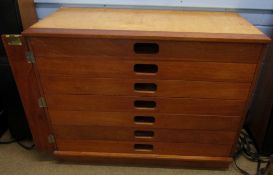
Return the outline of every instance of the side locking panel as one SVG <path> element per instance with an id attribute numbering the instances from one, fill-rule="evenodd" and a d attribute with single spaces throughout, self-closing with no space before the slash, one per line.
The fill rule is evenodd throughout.
<path id="1" fill-rule="evenodd" d="M 52 142 L 52 138 L 48 140 L 48 136 L 52 133 L 51 129 L 50 124 L 47 118 L 47 115 L 44 108 L 46 108 L 46 102 L 42 95 L 39 89 L 39 81 L 34 68 L 35 59 L 34 59 L 33 54 L 29 49 L 25 39 L 20 35 L 17 34 L 13 35 L 1 35 L 2 39 L 8 58 L 13 74 L 24 108 L 26 115 L 32 134 L 36 147 L 36 149 L 46 151 L 53 152 L 56 148 L 56 144 L 50 144 L 49 141 Z"/>

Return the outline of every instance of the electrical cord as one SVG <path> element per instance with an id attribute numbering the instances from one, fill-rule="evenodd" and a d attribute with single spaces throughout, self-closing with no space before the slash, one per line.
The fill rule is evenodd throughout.
<path id="1" fill-rule="evenodd" d="M 32 150 L 35 146 L 35 144 L 34 143 L 29 146 L 26 145 L 21 142 L 22 141 L 24 140 L 11 140 L 9 141 L 1 141 L 0 144 L 7 144 L 16 143 L 22 147 L 23 148 L 27 150 Z"/>
<path id="2" fill-rule="evenodd" d="M 240 173 L 244 175 L 250 175 L 250 173 L 249 173 L 238 166 L 237 161 L 237 159 L 233 159 L 235 167 L 237 168 L 237 171 L 238 169 Z"/>
<path id="3" fill-rule="evenodd" d="M 5 141 L 0 141 L 0 145 L 3 144 L 7 144 L 16 143 L 22 147 L 23 148 L 27 150 L 30 150 L 34 148 L 35 146 L 35 144 L 34 143 L 29 146 L 26 145 L 22 143 L 21 142 L 25 140 L 24 138 L 22 139 L 16 139 Z M 4 112 L 4 110 L 1 110 L 0 113 L 0 117 Z"/>
<path id="4" fill-rule="evenodd" d="M 263 169 L 265 168 L 261 168 L 261 164 L 264 163 L 268 163 L 270 159 L 270 156 L 264 156 L 258 153 L 258 152 L 251 138 L 245 130 L 243 129 L 240 134 L 239 139 L 237 146 L 238 147 L 233 157 L 234 163 L 234 164 L 237 170 L 239 170 L 240 173 L 244 175 L 250 175 L 250 173 L 245 170 L 244 170 L 238 166 L 237 161 L 238 157 L 241 155 L 242 155 L 247 159 L 254 162 L 258 162 L 257 163 L 256 175 L 264 174 L 263 173 Z"/>
<path id="5" fill-rule="evenodd" d="M 17 144 L 21 146 L 23 148 L 27 150 L 32 150 L 35 146 L 34 142 L 32 145 L 28 146 L 25 145 L 18 141 Z"/>
<path id="6" fill-rule="evenodd" d="M 27 150 L 32 150 L 35 146 L 35 144 L 34 143 L 29 146 L 26 145 L 21 142 L 27 139 L 13 139 L 15 140 L 4 141 L 0 141 L 0 144 L 9 144 L 16 143 L 22 147 L 23 148 Z"/>
<path id="7" fill-rule="evenodd" d="M 0 144 L 9 144 L 17 142 L 17 140 L 11 140 L 7 141 L 0 141 Z"/>

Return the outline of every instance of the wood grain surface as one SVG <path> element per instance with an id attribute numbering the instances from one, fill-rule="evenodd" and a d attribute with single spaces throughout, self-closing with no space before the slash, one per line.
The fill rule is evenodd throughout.
<path id="1" fill-rule="evenodd" d="M 256 68 L 256 64 L 234 63 L 201 62 L 186 62 L 178 61 L 138 60 L 110 59 L 103 57 L 79 57 L 76 59 L 73 57 L 36 57 L 37 66 L 41 75 L 64 76 L 71 76 L 97 78 L 113 78 L 136 79 L 134 78 L 143 79 L 158 79 L 181 80 L 194 80 L 238 82 L 251 82 Z M 146 73 L 140 70 L 136 72 L 134 69 L 135 65 L 148 66 L 148 71 L 151 67 L 156 66 L 158 70 L 154 73 Z"/>
<path id="2" fill-rule="evenodd" d="M 160 142 L 183 143 L 193 143 L 218 144 L 225 144 L 230 145 L 236 136 L 236 132 L 232 131 L 218 131 L 196 130 L 168 129 L 149 129 L 140 127 L 130 128 L 126 126 L 118 127 L 112 127 L 90 126 L 86 126 L 64 125 L 52 125 L 55 132 L 56 139 L 76 140 L 74 139 L 86 140 L 123 141 L 129 141 L 142 142 L 140 141 L 149 142 Z"/>
<path id="3" fill-rule="evenodd" d="M 138 154 L 138 153 L 142 154 L 144 153 L 148 154 L 169 155 L 173 155 L 196 156 L 228 156 L 232 145 L 224 145 L 208 144 L 180 143 L 146 142 L 133 142 L 126 141 L 128 142 L 122 141 L 105 141 L 83 140 L 78 139 L 74 140 L 68 139 L 69 140 L 62 139 L 58 139 L 57 142 L 58 149 L 64 151 L 92 152 L 118 153 L 133 153 Z M 148 151 L 149 150 L 135 150 L 134 145 L 136 144 L 142 144 L 153 145 L 153 149 Z"/>
<path id="4" fill-rule="evenodd" d="M 188 42 L 168 41 L 146 40 L 134 40 L 130 39 L 126 40 L 118 39 L 107 39 L 61 38 L 52 38 L 48 37 L 44 38 L 33 37 L 30 41 L 31 46 L 34 52 L 36 57 L 72 57 L 75 59 L 82 57 L 98 56 L 103 57 L 125 59 L 137 61 L 138 60 L 145 60 L 149 61 L 162 60 L 169 61 L 173 60 L 188 61 L 202 61 L 223 62 L 254 63 L 254 64 L 258 63 L 258 58 L 262 51 L 263 45 L 261 44 L 243 43 L 222 43 L 200 42 Z M 157 44 L 159 49 L 157 53 L 143 54 L 136 53 L 134 49 L 136 43 L 148 43 Z M 142 46 L 146 49 L 149 49 L 149 46 Z"/>
<path id="5" fill-rule="evenodd" d="M 221 33 L 244 34 L 263 34 L 237 13 L 227 12 L 198 12 L 167 10 L 148 10 L 132 9 L 90 8 L 60 8 L 59 10 L 48 17 L 32 26 L 32 28 L 57 28 L 80 29 L 118 30 L 148 31 L 191 32 L 197 32 L 212 33 L 216 34 Z"/>
<path id="6" fill-rule="evenodd" d="M 55 148 L 55 144 L 49 144 L 47 139 L 49 134 L 50 134 L 51 130 L 50 126 L 48 122 L 48 119 L 44 110 L 38 106 L 38 100 L 41 96 L 40 92 L 37 78 L 36 73 L 34 70 L 33 64 L 28 64 L 25 55 L 27 50 L 28 50 L 27 46 L 23 37 L 19 37 L 22 42 L 22 45 L 14 46 L 8 44 L 8 39 L 2 34 L 2 38 L 5 48 L 6 52 L 8 56 L 9 62 L 11 66 L 13 75 L 15 79 L 18 89 L 23 105 L 33 138 L 35 145 L 38 150 L 47 151 L 51 151 Z"/>
<path id="7" fill-rule="evenodd" d="M 53 37 L 51 36 L 66 37 L 79 36 L 84 38 L 88 37 L 113 38 L 129 38 L 170 40 L 209 41 L 238 42 L 265 43 L 271 40 L 238 14 L 229 12 L 200 12 L 160 10 L 146 10 L 135 9 L 83 8 L 62 8 L 53 14 L 37 23 L 23 33 L 26 36 L 40 36 Z"/>
<path id="8" fill-rule="evenodd" d="M 177 129 L 184 129 L 209 130 L 213 131 L 222 130 L 232 131 L 237 130 L 240 120 L 240 116 L 226 116 L 204 115 L 192 115 L 170 114 L 159 114 L 155 112 L 104 112 L 82 111 L 60 111 L 50 110 L 49 113 L 53 125 L 82 126 L 87 126 L 91 127 L 96 126 L 104 126 L 127 127 L 131 127 L 133 128 L 140 127 L 148 129 L 154 128 Z M 144 118 L 150 117 L 154 118 L 154 121 L 148 120 Z M 142 117 L 141 120 L 134 119 L 137 117 Z"/>
<path id="9" fill-rule="evenodd" d="M 45 93 L 48 94 L 62 94 L 101 95 L 141 96 L 171 97 L 207 98 L 228 99 L 238 99 L 245 100 L 247 99 L 250 87 L 250 83 L 221 82 L 192 81 L 170 80 L 156 80 L 134 79 L 123 79 L 101 78 L 102 79 L 94 78 L 68 77 L 46 76 L 42 76 L 41 78 Z"/>
<path id="10" fill-rule="evenodd" d="M 192 156 L 168 155 L 145 154 L 123 153 L 115 153 L 93 152 L 88 152 L 66 151 L 54 151 L 54 154 L 59 160 L 86 163 L 93 163 L 114 164 L 112 163 L 124 165 L 132 164 L 145 166 L 149 165 L 150 166 L 156 166 L 160 167 L 164 166 L 181 167 L 196 167 L 225 169 L 229 166 L 232 161 L 232 159 L 228 157 L 224 157 Z"/>
<path id="11" fill-rule="evenodd" d="M 111 112 L 133 112 L 140 111 L 151 112 L 166 113 L 181 114 L 185 114 L 226 115 L 231 115 L 240 116 L 244 110 L 245 105 L 245 101 L 235 100 L 206 99 L 177 98 L 165 98 L 143 97 L 136 97 L 114 96 L 85 95 L 48 95 L 46 100 L 48 105 L 49 110 L 61 110 L 82 111 Z M 135 101 L 142 101 L 155 102 L 156 104 L 155 108 L 141 107 L 138 108 L 134 106 Z"/>

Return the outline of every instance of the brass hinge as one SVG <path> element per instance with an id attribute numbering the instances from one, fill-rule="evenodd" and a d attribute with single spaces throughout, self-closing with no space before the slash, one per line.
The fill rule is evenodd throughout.
<path id="1" fill-rule="evenodd" d="M 55 143 L 55 138 L 53 134 L 49 134 L 48 137 L 48 143 L 51 144 Z"/>
<path id="2" fill-rule="evenodd" d="M 26 59 L 28 63 L 35 63 L 35 59 L 33 53 L 31 51 L 27 51 L 29 52 L 26 52 Z"/>
<path id="3" fill-rule="evenodd" d="M 15 34 L 11 34 L 9 35 L 5 35 L 5 37 L 6 37 L 8 41 L 8 45 L 17 46 L 21 46 L 22 44 L 22 42 L 20 38 L 21 35 Z"/>
<path id="4" fill-rule="evenodd" d="M 40 97 L 38 100 L 38 104 L 40 108 L 46 108 L 47 106 L 47 104 L 44 97 Z"/>

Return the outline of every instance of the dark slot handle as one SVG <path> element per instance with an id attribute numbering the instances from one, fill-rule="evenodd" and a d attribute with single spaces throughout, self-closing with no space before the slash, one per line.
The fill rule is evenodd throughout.
<path id="1" fill-rule="evenodd" d="M 147 73 L 154 74 L 158 72 L 158 66 L 154 64 L 135 64 L 134 67 L 134 72 L 137 73 Z"/>
<path id="2" fill-rule="evenodd" d="M 159 45 L 156 43 L 135 43 L 134 46 L 134 52 L 137 54 L 157 54 L 159 51 Z"/>
<path id="3" fill-rule="evenodd" d="M 140 100 L 136 100 L 138 101 L 134 101 L 134 106 L 137 108 L 150 108 L 151 109 L 156 107 L 156 102 L 154 101 L 150 101 Z"/>
<path id="4" fill-rule="evenodd" d="M 157 89 L 157 85 L 154 83 L 135 83 L 134 85 L 134 89 L 135 91 L 144 92 L 149 92 L 147 93 L 151 92 L 155 92 Z"/>
<path id="5" fill-rule="evenodd" d="M 134 136 L 137 138 L 153 138 L 154 136 L 154 132 L 152 131 L 148 131 L 138 130 L 134 132 Z"/>
<path id="6" fill-rule="evenodd" d="M 134 147 L 135 151 L 153 151 L 154 148 L 152 144 L 134 144 Z"/>
<path id="7" fill-rule="evenodd" d="M 138 124 L 154 124 L 155 122 L 155 117 L 151 116 L 135 116 L 134 119 L 135 123 Z"/>

